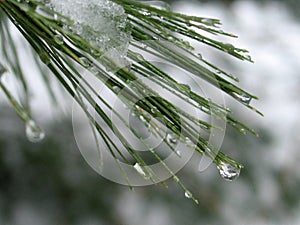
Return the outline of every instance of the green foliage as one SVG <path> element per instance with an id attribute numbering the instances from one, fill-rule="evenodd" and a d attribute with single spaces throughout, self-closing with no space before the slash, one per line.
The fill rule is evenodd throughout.
<path id="1" fill-rule="evenodd" d="M 114 158 L 132 164 L 120 147 L 116 145 L 106 129 L 113 131 L 115 135 L 122 143 L 122 147 L 126 149 L 134 161 L 144 168 L 146 175 L 157 182 L 155 174 L 148 168 L 144 158 L 131 148 L 128 140 L 120 132 L 103 107 L 109 108 L 118 118 L 122 119 L 121 115 L 109 104 L 108 100 L 99 95 L 92 86 L 80 72 L 83 69 L 90 71 L 95 77 L 101 81 L 117 96 L 122 89 L 122 100 L 128 107 L 137 109 L 135 112 L 156 135 L 163 137 L 164 132 L 156 131 L 157 124 L 151 122 L 152 118 L 156 118 L 175 136 L 181 141 L 189 140 L 200 154 L 210 156 L 218 167 L 225 163 L 235 168 L 240 169 L 242 165 L 216 149 L 203 137 L 198 135 L 197 127 L 209 134 L 213 126 L 205 121 L 200 120 L 185 112 L 169 100 L 163 97 L 140 79 L 147 78 L 208 115 L 215 116 L 236 128 L 243 134 L 246 130 L 257 135 L 253 130 L 233 117 L 230 110 L 193 91 L 187 86 L 178 82 L 169 74 L 143 58 L 135 49 L 129 49 L 126 59 L 130 63 L 130 67 L 120 67 L 117 61 L 83 38 L 65 27 L 74 25 L 74 21 L 46 7 L 42 1 L 33 0 L 27 1 L 8 0 L 0 3 L 1 27 L 1 42 L 4 59 L 10 70 L 22 84 L 23 102 L 19 104 L 6 87 L 0 82 L 2 89 L 22 119 L 27 123 L 32 120 L 30 115 L 28 91 L 29 84 L 27 83 L 18 61 L 16 44 L 12 39 L 9 27 L 9 21 L 14 24 L 30 44 L 42 62 L 51 70 L 53 74 L 65 89 L 83 109 L 93 126 L 104 141 Z M 130 30 L 132 38 L 129 46 L 167 61 L 179 67 L 208 82 L 234 98 L 248 108 L 260 113 L 250 105 L 250 100 L 258 98 L 237 86 L 238 79 L 207 61 L 194 51 L 194 47 L 180 37 L 187 37 L 224 52 L 236 58 L 247 61 L 252 62 L 247 51 L 208 37 L 205 33 L 236 38 L 236 36 L 223 31 L 219 28 L 220 20 L 185 15 L 132 0 L 112 0 L 124 8 L 128 21 L 125 29 Z M 97 114 L 104 121 L 106 128 L 96 120 L 86 108 L 85 103 L 93 106 Z M 171 169 L 164 164 L 165 168 L 184 191 L 188 191 Z M 47 77 L 43 75 L 50 95 L 54 97 L 53 91 Z M 158 161 L 162 162 L 161 156 L 153 150 L 149 150 Z M 135 129 L 131 129 L 135 136 L 140 139 L 140 135 Z M 127 121 L 121 120 L 126 127 L 130 127 Z M 174 151 L 173 147 L 164 139 L 169 148 Z M 183 118 L 180 123 L 178 118 Z"/>

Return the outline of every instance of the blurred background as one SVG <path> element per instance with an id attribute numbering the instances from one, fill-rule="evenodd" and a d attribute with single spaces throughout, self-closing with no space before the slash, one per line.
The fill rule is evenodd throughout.
<path id="1" fill-rule="evenodd" d="M 295 225 L 300 224 L 300 150 L 299 121 L 300 107 L 299 93 L 300 89 L 300 0 L 272 1 L 223 0 L 205 1 L 169 1 L 173 10 L 189 14 L 212 17 L 221 19 L 224 30 L 237 34 L 239 38 L 235 40 L 227 40 L 238 46 L 249 49 L 255 64 L 238 61 L 216 51 L 205 50 L 200 44 L 196 44 L 197 49 L 208 59 L 240 78 L 242 87 L 258 95 L 261 99 L 253 104 L 265 114 L 263 118 L 242 107 L 230 99 L 226 99 L 228 106 L 233 108 L 236 116 L 259 132 L 261 138 L 255 138 L 250 135 L 242 136 L 236 131 L 228 128 L 223 145 L 222 150 L 242 162 L 245 166 L 236 182 L 225 182 L 213 166 L 201 173 L 197 172 L 197 168 L 191 161 L 178 175 L 199 200 L 199 206 L 187 199 L 173 180 L 167 181 L 170 188 L 166 189 L 160 185 L 136 188 L 134 193 L 127 187 L 116 184 L 101 177 L 87 165 L 76 146 L 70 116 L 70 108 L 66 107 L 65 114 L 54 112 L 46 102 L 43 93 L 34 93 L 34 113 L 48 135 L 42 143 L 32 144 L 26 139 L 23 124 L 1 94 L 0 107 L 0 225 L 51 225 L 55 224 L 66 225 L 172 225 Z"/>

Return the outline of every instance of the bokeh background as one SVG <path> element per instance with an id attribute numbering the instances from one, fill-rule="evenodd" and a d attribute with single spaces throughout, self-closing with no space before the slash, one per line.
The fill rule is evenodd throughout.
<path id="1" fill-rule="evenodd" d="M 188 164 L 179 174 L 183 181 L 195 194 L 199 201 L 199 206 L 187 199 L 173 180 L 168 181 L 168 190 L 161 186 L 139 187 L 133 192 L 127 187 L 113 183 L 101 177 L 87 165 L 76 146 L 70 116 L 70 106 L 66 98 L 64 113 L 56 112 L 45 99 L 44 91 L 37 88 L 32 91 L 34 100 L 33 107 L 37 119 L 46 131 L 47 137 L 41 143 L 33 144 L 26 139 L 23 124 L 1 94 L 0 117 L 0 224 L 7 225 L 132 225 L 184 225 L 300 225 L 300 135 L 300 122 L 299 118 L 300 108 L 299 94 L 300 90 L 300 4 L 300 0 L 272 1 L 229 0 L 201 1 L 168 1 L 174 10 L 190 14 L 220 18 L 225 30 L 240 35 L 238 40 L 228 40 L 239 46 L 249 49 L 254 60 L 253 64 L 238 61 L 215 51 L 206 51 L 199 43 L 196 48 L 206 58 L 240 77 L 242 87 L 259 96 L 260 100 L 253 104 L 266 115 L 262 118 L 227 98 L 227 105 L 233 108 L 237 117 L 249 124 L 260 133 L 260 139 L 249 135 L 243 136 L 228 127 L 222 150 L 242 162 L 245 166 L 239 178 L 233 182 L 226 182 L 219 175 L 215 167 L 210 167 L 205 172 L 199 173 L 193 163 Z M 34 73 L 31 69 L 30 62 L 26 62 L 30 78 L 34 81 Z"/>

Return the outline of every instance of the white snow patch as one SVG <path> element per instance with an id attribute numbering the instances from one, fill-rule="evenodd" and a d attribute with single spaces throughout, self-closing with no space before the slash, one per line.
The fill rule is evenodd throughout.
<path id="1" fill-rule="evenodd" d="M 59 13 L 70 18 L 70 19 L 74 21 L 74 26 L 70 28 L 76 34 L 80 36 L 99 48 L 100 49 L 105 52 L 109 52 L 113 49 L 117 49 L 121 57 L 126 55 L 131 35 L 126 27 L 127 21 L 127 16 L 122 6 L 108 0 L 91 0 L 87 1 L 79 0 L 50 0 L 49 6 L 54 10 Z"/>

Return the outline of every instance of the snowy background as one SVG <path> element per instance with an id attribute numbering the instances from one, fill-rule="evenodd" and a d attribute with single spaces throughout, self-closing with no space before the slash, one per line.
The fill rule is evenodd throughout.
<path id="1" fill-rule="evenodd" d="M 260 133 L 261 137 L 241 136 L 234 130 L 228 129 L 222 149 L 238 158 L 245 166 L 239 179 L 229 183 L 220 178 L 215 168 L 211 168 L 203 173 L 199 173 L 191 164 L 178 174 L 199 199 L 199 207 L 188 200 L 174 182 L 169 181 L 169 189 L 158 186 L 139 188 L 133 193 L 126 187 L 120 186 L 102 178 L 89 168 L 80 155 L 75 143 L 70 122 L 64 117 L 53 119 L 53 112 L 45 99 L 45 91 L 41 90 L 39 83 L 35 81 L 36 73 L 26 60 L 28 77 L 32 80 L 34 99 L 34 111 L 38 121 L 44 126 L 47 134 L 46 140 L 38 144 L 31 144 L 26 140 L 22 123 L 16 118 L 12 109 L 7 107 L 4 98 L 1 94 L 0 119 L 0 224 L 24 225 L 37 224 L 119 225 L 157 224 L 162 225 L 176 224 L 181 225 L 278 225 L 300 225 L 300 174 L 299 123 L 300 104 L 298 95 L 300 90 L 300 17 L 282 1 L 269 1 L 261 2 L 244 0 L 226 4 L 218 1 L 207 3 L 183 1 L 175 2 L 172 6 L 174 10 L 184 13 L 218 18 L 222 21 L 224 30 L 237 34 L 239 38 L 233 41 L 234 45 L 249 49 L 255 64 L 241 63 L 217 52 L 204 51 L 202 46 L 198 44 L 197 49 L 207 58 L 229 71 L 239 76 L 243 87 L 260 97 L 254 104 L 266 117 L 260 117 L 227 98 L 227 104 L 234 108 L 237 116 L 248 123 Z M 13 83 L 7 76 L 5 82 Z M 295 6 L 297 1 L 291 1 Z"/>

